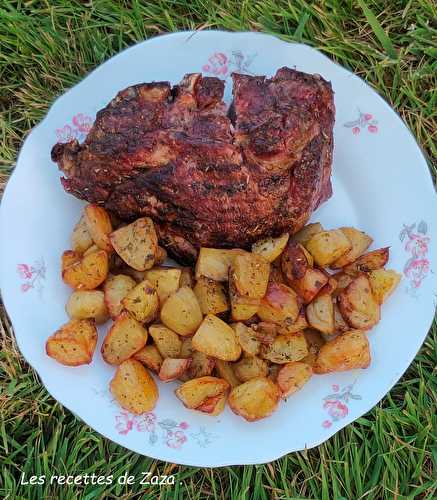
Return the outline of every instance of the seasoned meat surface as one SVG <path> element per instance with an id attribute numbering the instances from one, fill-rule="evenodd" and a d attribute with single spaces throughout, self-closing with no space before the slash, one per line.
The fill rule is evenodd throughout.
<path id="1" fill-rule="evenodd" d="M 233 103 L 228 111 L 223 101 L 224 81 L 199 74 L 187 74 L 179 85 L 172 87 L 167 81 L 136 85 L 123 90 L 102 110 L 97 113 L 96 121 L 82 145 L 75 140 L 65 144 L 56 144 L 52 150 L 52 158 L 65 175 L 61 180 L 66 191 L 82 199 L 100 204 L 126 221 L 145 215 L 152 217 L 156 223 L 161 242 L 176 258 L 187 261 L 194 260 L 199 246 L 222 247 L 247 247 L 261 237 L 299 230 L 319 204 L 331 196 L 330 180 L 333 143 L 334 106 L 331 85 L 319 76 L 282 68 L 271 78 L 233 74 Z"/>

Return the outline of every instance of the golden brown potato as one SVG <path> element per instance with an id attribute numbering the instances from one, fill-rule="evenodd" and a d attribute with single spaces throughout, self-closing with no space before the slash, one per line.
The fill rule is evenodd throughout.
<path id="1" fill-rule="evenodd" d="M 268 283 L 270 268 L 269 262 L 260 255 L 252 254 L 247 252 L 236 256 L 230 268 L 229 275 L 229 279 L 235 289 L 235 292 L 240 296 L 255 299 L 261 299 L 266 293 Z"/>
<path id="2" fill-rule="evenodd" d="M 333 297 L 337 297 L 339 293 L 345 289 L 352 281 L 353 280 L 353 276 L 343 272 L 339 272 L 334 275 L 334 277 L 337 283 L 337 285 L 335 289 L 332 293 Z"/>
<path id="3" fill-rule="evenodd" d="M 155 371 L 153 372 L 158 373 L 162 365 L 163 359 L 159 351 L 155 345 L 151 344 L 145 346 L 133 355 L 133 358 L 139 361 L 143 364 L 149 369 Z"/>
<path id="4" fill-rule="evenodd" d="M 282 398 L 286 398 L 301 389 L 312 376 L 312 367 L 307 363 L 299 361 L 295 361 L 283 365 L 278 374 L 277 379 L 277 384 L 281 392 Z"/>
<path id="5" fill-rule="evenodd" d="M 176 292 L 179 288 L 181 274 L 181 270 L 176 268 L 164 267 L 159 268 L 157 267 L 146 271 L 145 277 L 152 285 L 156 289 L 161 307 L 165 302 L 169 296 Z"/>
<path id="6" fill-rule="evenodd" d="M 178 358 L 180 359 L 172 358 L 166 358 L 163 362 L 159 372 L 159 379 L 165 382 L 169 382 L 177 379 L 181 377 L 187 370 L 192 362 L 191 358 Z"/>
<path id="7" fill-rule="evenodd" d="M 123 308 L 122 301 L 136 285 L 134 279 L 129 276 L 121 274 L 116 274 L 118 275 L 109 276 L 105 282 L 103 287 L 106 306 L 112 319 L 115 318 L 122 312 Z"/>
<path id="8" fill-rule="evenodd" d="M 334 339 L 329 341 L 322 346 L 317 357 L 316 362 L 313 368 L 314 373 L 321 374 L 340 371 L 345 371 L 358 368 L 367 368 L 370 363 L 370 352 L 369 343 L 366 334 L 359 330 L 351 330 L 338 336 Z"/>
<path id="9" fill-rule="evenodd" d="M 277 334 L 289 334 L 298 332 L 303 330 L 308 327 L 308 323 L 306 317 L 304 309 L 302 308 L 295 322 L 285 321 L 277 324 Z"/>
<path id="10" fill-rule="evenodd" d="M 91 363 L 97 342 L 97 332 L 94 321 L 90 319 L 72 319 L 52 335 L 48 339 L 46 343 L 46 354 L 65 366 L 77 366 Z"/>
<path id="11" fill-rule="evenodd" d="M 92 290 L 98 287 L 106 278 L 108 274 L 108 255 L 104 250 L 100 250 L 84 256 L 80 260 L 75 262 L 67 267 L 63 267 L 62 274 L 63 281 L 68 285 L 77 290 Z M 72 260 L 73 256 L 66 257 L 64 252 L 63 261 L 65 261 L 70 258 Z"/>
<path id="12" fill-rule="evenodd" d="M 271 344 L 262 344 L 260 355 L 263 359 L 266 359 L 274 363 L 280 364 L 284 364 L 291 361 L 298 361 L 305 357 L 308 353 L 308 349 L 304 334 L 301 332 L 296 332 L 298 333 L 283 335 L 278 335 Z"/>
<path id="13" fill-rule="evenodd" d="M 146 345 L 148 334 L 146 329 L 128 313 L 124 311 L 117 317 L 108 332 L 103 342 L 101 350 L 103 359 L 108 363 L 114 365 L 118 365 L 132 356 Z"/>
<path id="14" fill-rule="evenodd" d="M 123 307 L 129 311 L 135 318 L 135 319 L 141 323 L 146 323 L 150 322 L 156 318 L 159 308 L 159 301 L 157 293 L 155 289 L 149 281 L 145 280 L 135 286 L 122 300 Z"/>
<path id="15" fill-rule="evenodd" d="M 234 372 L 232 363 L 217 359 L 215 362 L 215 368 L 217 373 L 219 377 L 225 380 L 229 383 L 230 387 L 233 388 L 241 384 Z"/>
<path id="16" fill-rule="evenodd" d="M 344 319 L 336 302 L 334 302 L 334 329 L 335 333 L 343 333 L 346 331 L 350 330 L 350 326 L 348 324 Z"/>
<path id="17" fill-rule="evenodd" d="M 279 389 L 271 379 L 262 377 L 252 379 L 238 386 L 231 391 L 228 401 L 230 407 L 233 412 L 249 421 L 255 421 L 270 416 L 277 408 L 280 398 L 280 393 Z"/>
<path id="18" fill-rule="evenodd" d="M 192 338 L 183 338 L 181 350 L 179 357 L 182 358 L 191 358 L 191 363 L 187 371 L 180 378 L 181 380 L 186 381 L 195 378 L 206 376 L 211 374 L 215 366 L 216 360 L 194 349 L 192 345 Z"/>
<path id="19" fill-rule="evenodd" d="M 109 317 L 104 298 L 104 292 L 97 290 L 88 291 L 84 290 L 80 290 L 72 293 L 65 307 L 68 316 L 73 319 L 94 319 L 98 323 L 103 323 L 107 321 Z"/>
<path id="20" fill-rule="evenodd" d="M 224 409 L 226 401 L 226 394 L 220 395 L 208 398 L 200 405 L 195 410 L 208 414 L 212 416 L 216 416 L 220 414 Z"/>
<path id="21" fill-rule="evenodd" d="M 267 261 L 272 262 L 279 257 L 282 252 L 287 244 L 289 237 L 289 233 L 285 233 L 280 236 L 276 238 L 269 237 L 258 241 L 252 245 L 252 253 L 258 254 L 265 258 Z"/>
<path id="22" fill-rule="evenodd" d="M 156 346 L 163 358 L 176 358 L 183 357 L 180 354 L 182 345 L 182 341 L 176 333 L 163 325 L 158 324 L 154 324 L 149 327 L 149 333 L 153 340 Z"/>
<path id="23" fill-rule="evenodd" d="M 227 292 L 223 283 L 203 277 L 199 277 L 196 284 L 193 289 L 194 292 L 197 298 L 203 314 L 214 314 L 216 315 L 225 312 L 229 310 L 229 302 L 227 296 Z"/>
<path id="24" fill-rule="evenodd" d="M 190 380 L 182 384 L 175 392 L 176 396 L 181 400 L 185 407 L 202 411 L 209 414 L 216 414 L 214 411 L 215 406 L 218 404 L 221 397 L 225 396 L 229 388 L 229 384 L 226 380 L 210 376 L 203 377 Z M 218 398 L 215 401 L 211 398 Z"/>
<path id="25" fill-rule="evenodd" d="M 347 288 L 342 291 L 338 296 L 338 304 L 340 312 L 347 323 L 353 328 L 364 330 L 370 329 L 378 323 L 380 319 L 380 307 L 374 298 L 369 280 L 366 275 L 362 274 L 350 283 Z"/>
<path id="26" fill-rule="evenodd" d="M 308 268 L 302 278 L 294 280 L 288 283 L 301 298 L 305 305 L 311 302 L 324 286 L 328 283 L 329 279 L 320 269 L 312 268 Z"/>
<path id="27" fill-rule="evenodd" d="M 269 282 L 265 296 L 261 300 L 257 313 L 262 321 L 281 323 L 285 321 L 293 323 L 297 320 L 301 306 L 301 302 L 295 291 L 286 285 Z"/>
<path id="28" fill-rule="evenodd" d="M 276 260 L 271 263 L 270 273 L 269 276 L 269 282 L 286 284 L 285 283 L 285 277 L 282 271 L 282 266 L 281 262 L 282 258 L 280 255 Z"/>
<path id="29" fill-rule="evenodd" d="M 230 325 L 235 332 L 237 340 L 241 347 L 243 352 L 251 356 L 255 356 L 259 353 L 260 345 L 260 341 L 256 337 L 256 332 L 252 328 L 245 325 L 244 323 L 239 322 Z"/>
<path id="30" fill-rule="evenodd" d="M 330 265 L 347 252 L 351 251 L 352 245 L 346 235 L 340 230 L 331 230 L 329 231 L 324 231 L 316 234 L 307 242 L 306 246 L 307 250 L 311 253 L 317 265 L 323 267 Z"/>
<path id="31" fill-rule="evenodd" d="M 248 356 L 244 357 L 233 365 L 233 370 L 238 379 L 242 382 L 245 382 L 251 379 L 259 377 L 266 377 L 269 372 L 268 364 L 263 360 L 255 356 Z"/>
<path id="32" fill-rule="evenodd" d="M 401 274 L 400 274 L 393 270 L 378 269 L 370 272 L 368 276 L 372 291 L 372 293 L 377 303 L 381 305 L 387 298 L 391 295 L 398 285 L 401 279 Z"/>
<path id="33" fill-rule="evenodd" d="M 82 215 L 79 221 L 74 227 L 73 232 L 71 236 L 72 250 L 81 253 L 83 253 L 93 245 L 93 240 L 88 230 L 85 218 L 85 215 Z"/>
<path id="34" fill-rule="evenodd" d="M 192 289 L 188 287 L 182 287 L 168 298 L 162 307 L 160 315 L 162 323 L 180 335 L 184 336 L 191 335 L 196 331 L 202 321 L 202 312 L 198 301 Z"/>
<path id="35" fill-rule="evenodd" d="M 63 275 L 66 269 L 74 264 L 78 263 L 82 259 L 82 255 L 79 252 L 71 250 L 68 250 L 64 251 L 61 257 L 61 275 Z"/>
<path id="36" fill-rule="evenodd" d="M 307 319 L 310 326 L 324 333 L 329 334 L 334 333 L 334 309 L 331 295 L 327 294 L 323 294 L 317 296 L 311 303 L 307 305 L 306 312 Z"/>
<path id="37" fill-rule="evenodd" d="M 195 274 L 196 279 L 203 276 L 213 280 L 223 282 L 228 281 L 229 268 L 237 255 L 244 253 L 244 251 L 239 249 L 223 249 L 207 248 L 201 247 L 196 263 Z"/>
<path id="38" fill-rule="evenodd" d="M 325 340 L 318 330 L 311 329 L 307 329 L 303 331 L 307 343 L 308 349 L 308 353 L 301 361 L 308 364 L 308 365 L 313 366 L 316 360 L 321 347 L 325 344 Z"/>
<path id="39" fill-rule="evenodd" d="M 194 286 L 194 279 L 192 269 L 188 267 L 182 267 L 181 270 L 181 274 L 179 286 L 182 287 L 186 287 L 193 288 Z"/>
<path id="40" fill-rule="evenodd" d="M 274 382 L 276 383 L 278 374 L 279 374 L 279 371 L 283 365 L 275 364 L 271 363 L 269 367 L 269 371 L 268 378 L 269 378 Z"/>
<path id="41" fill-rule="evenodd" d="M 233 320 L 238 321 L 243 321 L 248 320 L 254 316 L 257 312 L 260 304 L 260 299 L 241 296 L 237 294 L 234 284 L 230 280 L 229 285 L 229 292 L 231 308 L 231 315 Z"/>
<path id="42" fill-rule="evenodd" d="M 82 255 L 84 257 L 90 254 L 98 251 L 101 250 L 96 244 L 94 244 L 86 250 Z M 109 254 L 108 256 L 108 268 L 109 266 Z"/>
<path id="43" fill-rule="evenodd" d="M 389 247 L 385 247 L 367 253 L 361 256 L 354 262 L 344 267 L 343 270 L 346 273 L 354 276 L 358 273 L 363 272 L 368 272 L 382 268 L 385 266 L 389 259 Z"/>
<path id="44" fill-rule="evenodd" d="M 364 253 L 371 244 L 373 240 L 369 235 L 352 227 L 343 227 L 339 229 L 345 234 L 345 235 L 349 240 L 352 246 L 350 250 L 343 255 L 338 259 L 332 263 L 330 267 L 333 269 L 338 269 L 343 267 L 353 262 Z"/>
<path id="45" fill-rule="evenodd" d="M 121 258 L 130 266 L 138 271 L 143 271 L 153 267 L 158 251 L 158 240 L 153 221 L 147 217 L 143 217 L 126 226 L 120 228 L 110 234 L 110 240 L 114 249 Z"/>
<path id="46" fill-rule="evenodd" d="M 159 266 L 163 264 L 167 258 L 167 252 L 164 247 L 158 246 L 154 261 L 154 265 Z"/>
<path id="47" fill-rule="evenodd" d="M 255 334 L 255 339 L 259 341 L 261 344 L 265 344 L 269 345 L 273 343 L 278 334 L 278 326 L 274 323 L 265 322 L 261 322 L 256 324 L 250 325 Z"/>
<path id="48" fill-rule="evenodd" d="M 96 245 L 101 249 L 109 253 L 112 251 L 112 246 L 109 237 L 112 231 L 112 226 L 110 218 L 105 209 L 95 204 L 89 204 L 84 208 L 85 220 L 88 231 Z"/>
<path id="49" fill-rule="evenodd" d="M 292 239 L 297 243 L 299 243 L 305 246 L 312 237 L 320 232 L 325 231 L 320 223 L 310 223 L 305 226 L 299 231 L 293 235 L 292 234 Z"/>
<path id="50" fill-rule="evenodd" d="M 311 267 L 307 257 L 307 253 L 303 246 L 291 239 L 290 239 L 281 256 L 281 267 L 287 283 L 293 283 L 294 281 L 303 279 L 307 270 Z"/>
<path id="51" fill-rule="evenodd" d="M 110 389 L 114 397 L 121 407 L 135 414 L 141 414 L 153 410 L 156 404 L 159 395 L 157 385 L 145 367 L 137 360 L 132 358 L 125 361 L 118 366 L 115 374 L 110 384 Z"/>
<path id="52" fill-rule="evenodd" d="M 207 355 L 226 361 L 234 361 L 240 357 L 241 353 L 241 348 L 237 340 L 234 330 L 227 324 L 216 316 L 209 314 L 204 319 L 192 339 L 192 344 L 195 349 Z"/>

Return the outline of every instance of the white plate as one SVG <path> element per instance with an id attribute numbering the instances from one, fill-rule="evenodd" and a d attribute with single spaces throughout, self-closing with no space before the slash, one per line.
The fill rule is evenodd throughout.
<path id="1" fill-rule="evenodd" d="M 23 145 L 16 168 L 4 195 L 0 216 L 0 273 L 3 298 L 13 323 L 18 343 L 23 355 L 38 372 L 48 391 L 59 401 L 104 436 L 136 452 L 166 461 L 201 466 L 260 463 L 270 461 L 290 452 L 316 446 L 369 410 L 389 391 L 410 364 L 424 340 L 434 315 L 436 292 L 436 225 L 437 202 L 427 165 L 411 133 L 384 100 L 360 79 L 332 62 L 314 49 L 301 44 L 290 44 L 263 34 L 204 31 L 196 33 L 177 33 L 152 39 L 128 49 L 105 63 L 54 103 L 45 119 L 31 133 Z M 83 139 L 96 113 L 123 87 L 145 81 L 168 80 L 176 84 L 185 73 L 201 71 L 227 79 L 227 99 L 230 95 L 230 76 L 231 71 L 271 75 L 284 64 L 311 73 L 319 73 L 334 85 L 336 110 L 333 197 L 312 216 L 328 227 L 355 225 L 373 236 L 376 247 L 391 245 L 390 267 L 404 274 L 401 285 L 383 308 L 381 323 L 369 333 L 373 361 L 369 369 L 314 377 L 270 418 L 250 424 L 227 410 L 218 417 L 210 417 L 185 409 L 172 393 L 176 384 L 160 385 L 160 398 L 154 412 L 141 417 L 135 417 L 120 409 L 108 393 L 108 383 L 114 370 L 102 361 L 98 351 L 91 366 L 67 369 L 45 355 L 45 338 L 67 320 L 64 306 L 70 291 L 60 280 L 60 255 L 69 245 L 69 236 L 83 204 L 62 190 L 56 165 L 50 161 L 50 150 L 55 142 L 73 137 Z"/>

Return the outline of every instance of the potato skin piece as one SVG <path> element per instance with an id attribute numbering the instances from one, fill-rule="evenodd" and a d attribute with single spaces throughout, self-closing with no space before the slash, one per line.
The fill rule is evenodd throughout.
<path id="1" fill-rule="evenodd" d="M 228 399 L 229 406 L 234 413 L 242 417 L 248 421 L 255 421 L 270 416 L 277 408 L 280 398 L 280 390 L 272 380 L 266 377 L 254 378 L 238 386 L 232 390 Z"/>
<path id="2" fill-rule="evenodd" d="M 110 383 L 110 388 L 111 392 L 121 407 L 135 414 L 141 414 L 153 410 L 158 399 L 159 393 L 156 383 L 147 370 L 140 362 L 132 358 L 130 358 L 119 365 L 113 378 Z"/>
<path id="3" fill-rule="evenodd" d="M 214 315 L 209 314 L 204 319 L 192 339 L 192 344 L 195 349 L 207 355 L 226 361 L 235 361 L 241 356 L 241 348 L 237 340 L 234 330 L 226 323 Z"/>
<path id="4" fill-rule="evenodd" d="M 277 384 L 281 392 L 282 398 L 286 398 L 301 389 L 312 376 L 312 367 L 307 363 L 300 361 L 296 361 L 285 364 L 279 371 L 277 378 Z"/>
<path id="5" fill-rule="evenodd" d="M 295 280 L 299 280 L 303 278 L 307 270 L 310 266 L 306 255 L 302 246 L 291 239 L 288 243 L 284 251 L 281 256 L 281 263 L 282 271 L 288 283 L 291 283 Z"/>
<path id="6" fill-rule="evenodd" d="M 366 335 L 363 331 L 357 330 L 350 330 L 325 343 L 320 350 L 313 368 L 314 373 L 321 374 L 344 371 L 360 368 L 367 368 L 370 364 L 371 359 L 369 343 Z"/>

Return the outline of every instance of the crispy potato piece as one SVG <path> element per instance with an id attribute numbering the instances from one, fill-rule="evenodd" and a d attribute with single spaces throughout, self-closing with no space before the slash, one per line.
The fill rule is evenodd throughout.
<path id="1" fill-rule="evenodd" d="M 112 231 L 112 224 L 109 216 L 105 209 L 95 204 L 88 204 L 84 209 L 85 220 L 88 231 L 96 245 L 101 249 L 109 253 L 113 250 L 109 236 Z"/>
<path id="2" fill-rule="evenodd" d="M 153 267 L 158 251 L 158 240 L 153 221 L 147 217 L 143 217 L 128 225 L 120 228 L 110 234 L 110 240 L 114 249 L 121 258 L 130 266 L 138 271 L 143 271 Z"/>
<path id="3" fill-rule="evenodd" d="M 259 352 L 260 347 L 260 343 L 256 336 L 256 332 L 252 328 L 245 325 L 244 323 L 239 322 L 230 325 L 235 332 L 237 340 L 241 347 L 244 353 L 251 356 L 256 356 Z"/>
<path id="4" fill-rule="evenodd" d="M 156 267 L 145 272 L 145 277 L 152 285 L 156 289 L 161 307 L 165 302 L 169 296 L 176 292 L 179 288 L 181 274 L 181 270 L 176 268 L 164 267 L 160 268 Z"/>
<path id="5" fill-rule="evenodd" d="M 154 324 L 149 327 L 149 334 L 153 339 L 156 346 L 163 358 L 178 358 L 183 356 L 180 356 L 182 342 L 178 335 L 175 332 L 163 325 L 158 324 Z"/>
<path id="6" fill-rule="evenodd" d="M 267 261 L 272 262 L 277 258 L 278 258 L 286 246 L 289 239 L 289 234 L 285 233 L 280 236 L 276 238 L 269 237 L 258 241 L 252 245 L 252 253 L 258 254 L 265 258 Z"/>
<path id="7" fill-rule="evenodd" d="M 301 361 L 310 365 L 313 366 L 316 360 L 321 347 L 325 344 L 325 340 L 319 331 L 312 329 L 307 329 L 303 332 L 307 343 L 308 349 L 308 353 Z"/>
<path id="8" fill-rule="evenodd" d="M 127 312 L 125 311 L 118 316 L 109 330 L 103 342 L 101 350 L 103 359 L 108 363 L 114 365 L 118 365 L 132 356 L 146 345 L 148 334 L 146 329 Z"/>
<path id="9" fill-rule="evenodd" d="M 66 269 L 74 264 L 79 263 L 82 258 L 82 256 L 79 252 L 71 250 L 68 250 L 64 251 L 61 257 L 61 275 L 63 275 Z"/>
<path id="10" fill-rule="evenodd" d="M 256 299 L 261 299 L 266 293 L 268 283 L 270 268 L 269 262 L 260 255 L 252 254 L 247 252 L 236 256 L 230 268 L 229 275 L 229 280 L 231 281 L 236 292 L 239 296 Z"/>
<path id="11" fill-rule="evenodd" d="M 346 236 L 341 230 L 330 230 L 321 232 L 315 235 L 307 242 L 306 246 L 307 250 L 311 253 L 317 265 L 323 267 L 330 265 L 352 248 L 352 244 Z"/>
<path id="12" fill-rule="evenodd" d="M 192 362 L 191 358 L 175 359 L 177 358 L 166 358 L 163 362 L 159 372 L 159 379 L 165 382 L 169 382 L 177 379 L 181 377 L 187 370 Z"/>
<path id="13" fill-rule="evenodd" d="M 307 252 L 305 251 L 303 246 L 291 239 L 290 239 L 284 251 L 281 256 L 281 264 L 282 270 L 287 282 L 291 283 L 304 277 L 306 272 L 310 266 L 307 256 Z"/>
<path id="14" fill-rule="evenodd" d="M 179 357 L 182 358 L 191 358 L 191 363 L 188 369 L 180 378 L 181 380 L 186 381 L 195 378 L 211 375 L 215 365 L 216 360 L 194 349 L 192 345 L 192 338 L 185 338 L 182 342 L 181 351 Z"/>
<path id="15" fill-rule="evenodd" d="M 305 246 L 312 237 L 320 232 L 325 231 L 320 223 L 310 223 L 305 226 L 299 231 L 293 235 L 292 234 L 292 239 L 297 243 L 299 243 Z"/>
<path id="16" fill-rule="evenodd" d="M 276 324 L 267 322 L 259 322 L 261 323 L 251 325 L 252 330 L 255 332 L 255 339 L 259 341 L 261 345 L 262 344 L 266 344 L 268 345 L 273 343 L 278 334 L 277 328 L 278 328 Z"/>
<path id="17" fill-rule="evenodd" d="M 308 323 L 306 317 L 304 309 L 302 308 L 295 322 L 285 321 L 277 324 L 277 334 L 286 334 L 295 333 L 303 330 L 308 327 Z"/>
<path id="18" fill-rule="evenodd" d="M 97 342 L 97 331 L 93 319 L 72 319 L 47 339 L 46 346 L 46 354 L 65 366 L 77 366 L 91 363 Z"/>
<path id="19" fill-rule="evenodd" d="M 329 279 L 321 270 L 314 268 L 308 268 L 302 278 L 291 281 L 289 284 L 301 298 L 305 305 L 312 301 L 317 294 L 322 290 L 324 286 L 328 283 Z"/>
<path id="20" fill-rule="evenodd" d="M 229 383 L 225 380 L 220 378 L 209 376 L 204 376 L 206 377 L 197 378 L 190 380 L 182 384 L 175 392 L 176 396 L 181 400 L 185 407 L 192 409 L 197 409 L 200 411 L 211 414 L 211 398 L 214 398 L 218 396 L 222 397 L 225 396 L 229 388 Z M 205 406 L 209 407 L 205 412 Z M 220 398 L 214 403 L 217 404 Z"/>
<path id="21" fill-rule="evenodd" d="M 283 365 L 276 364 L 272 363 L 269 367 L 269 371 L 268 378 L 269 378 L 274 382 L 276 383 L 278 374 L 279 374 L 279 371 Z"/>
<path id="22" fill-rule="evenodd" d="M 327 294 L 323 294 L 317 296 L 311 303 L 307 305 L 306 312 L 307 319 L 310 326 L 324 333 L 329 334 L 334 333 L 334 309 L 331 295 Z"/>
<path id="23" fill-rule="evenodd" d="M 111 318 L 115 318 L 122 312 L 123 308 L 122 300 L 135 288 L 136 282 L 129 276 L 121 274 L 108 277 L 104 284 L 104 294 L 105 302 Z"/>
<path id="24" fill-rule="evenodd" d="M 193 288 L 194 284 L 194 279 L 192 269 L 188 267 L 182 267 L 181 270 L 180 284 L 178 285 L 181 287 L 186 287 Z"/>
<path id="25" fill-rule="evenodd" d="M 315 363 L 313 367 L 314 373 L 321 374 L 333 372 L 344 371 L 359 368 L 367 368 L 371 362 L 369 343 L 366 334 L 359 330 L 351 330 L 338 336 L 334 339 L 329 341 L 321 347 Z"/>
<path id="26" fill-rule="evenodd" d="M 149 369 L 157 373 L 158 373 L 162 365 L 163 359 L 159 351 L 155 345 L 151 344 L 145 346 L 133 355 L 133 358 L 139 361 L 143 364 Z"/>
<path id="27" fill-rule="evenodd" d="M 72 249 L 77 252 L 82 253 L 84 252 L 93 245 L 93 240 L 88 230 L 87 223 L 86 225 L 85 215 L 82 215 L 78 222 L 74 227 L 71 237 Z"/>
<path id="28" fill-rule="evenodd" d="M 283 335 L 278 335 L 271 344 L 262 344 L 260 355 L 263 359 L 266 359 L 274 363 L 280 364 L 284 364 L 291 361 L 298 361 L 305 357 L 308 353 L 308 349 L 304 334 L 301 332 L 296 332 L 298 333 Z"/>
<path id="29" fill-rule="evenodd" d="M 277 379 L 277 384 L 281 392 L 282 398 L 286 398 L 302 388 L 312 376 L 312 369 L 311 365 L 301 361 L 295 361 L 283 365 L 278 374 Z"/>
<path id="30" fill-rule="evenodd" d="M 182 287 L 168 298 L 162 307 L 160 315 L 162 323 L 182 336 L 192 335 L 197 329 L 202 321 L 202 312 L 198 301 L 192 289 L 188 287 Z"/>
<path id="31" fill-rule="evenodd" d="M 229 362 L 217 359 L 215 362 L 215 368 L 219 377 L 225 380 L 229 383 L 230 387 L 233 388 L 241 384 L 236 376 L 233 369 L 233 364 Z"/>
<path id="32" fill-rule="evenodd" d="M 96 244 L 94 244 L 86 250 L 83 254 L 83 258 L 84 257 L 90 254 L 98 251 L 101 250 Z M 108 268 L 109 266 L 109 255 L 108 257 Z"/>
<path id="33" fill-rule="evenodd" d="M 319 292 L 316 297 L 325 294 L 332 295 L 337 288 L 338 283 L 336 279 L 333 276 L 326 272 L 324 272 L 328 279 L 328 281 L 324 286 Z"/>
<path id="34" fill-rule="evenodd" d="M 241 356 L 241 348 L 237 340 L 234 330 L 227 324 L 216 316 L 209 314 L 204 319 L 192 339 L 192 344 L 195 349 L 207 355 L 226 361 L 235 361 Z"/>
<path id="35" fill-rule="evenodd" d="M 269 282 L 286 284 L 285 283 L 285 277 L 282 271 L 282 266 L 281 264 L 282 258 L 280 255 L 276 260 L 271 263 L 270 273 L 269 276 Z"/>
<path id="36" fill-rule="evenodd" d="M 269 372 L 268 364 L 263 360 L 255 356 L 248 356 L 244 357 L 233 365 L 233 370 L 238 379 L 242 382 L 245 382 L 251 379 L 259 377 L 266 377 Z"/>
<path id="37" fill-rule="evenodd" d="M 343 227 L 339 229 L 341 230 L 349 240 L 352 246 L 350 250 L 343 255 L 338 259 L 332 263 L 330 267 L 333 269 L 338 269 L 343 267 L 353 262 L 364 253 L 371 244 L 373 240 L 369 235 L 352 227 Z"/>
<path id="38" fill-rule="evenodd" d="M 333 305 L 334 309 L 334 331 L 337 333 L 343 333 L 346 331 L 350 330 L 350 327 L 343 317 L 341 313 L 337 303 L 335 301 Z"/>
<path id="39" fill-rule="evenodd" d="M 368 272 L 382 268 L 386 265 L 389 259 L 389 247 L 385 247 L 367 253 L 361 256 L 354 262 L 344 267 L 343 270 L 346 273 L 354 276 L 361 272 Z"/>
<path id="40" fill-rule="evenodd" d="M 199 252 L 196 264 L 195 273 L 196 280 L 197 279 L 202 276 L 209 278 L 213 280 L 223 282 L 228 281 L 229 269 L 236 256 L 246 252 L 239 249 L 219 249 L 202 247 Z"/>
<path id="41" fill-rule="evenodd" d="M 104 292 L 97 290 L 88 291 L 84 290 L 79 290 L 72 293 L 65 307 L 67 313 L 70 318 L 77 319 L 94 319 L 98 323 L 103 323 L 107 321 L 109 317 L 108 311 L 104 299 Z"/>
<path id="42" fill-rule="evenodd" d="M 200 405 L 195 409 L 202 412 L 206 413 L 212 416 L 216 416 L 221 413 L 224 409 L 226 401 L 226 395 L 222 394 L 217 396 L 211 397 L 207 399 Z"/>
<path id="43" fill-rule="evenodd" d="M 106 278 L 108 274 L 108 255 L 104 250 L 100 250 L 82 257 L 80 261 L 78 261 L 62 269 L 62 278 L 64 282 L 73 288 L 79 290 L 92 290 L 99 286 Z M 74 257 L 65 257 L 65 252 L 64 254 L 63 260 L 64 262 L 68 259 L 72 259 Z"/>
<path id="44" fill-rule="evenodd" d="M 297 320 L 301 306 L 301 302 L 295 291 L 286 285 L 269 282 L 265 296 L 261 300 L 257 313 L 261 320 L 269 322 L 280 323 L 286 321 L 293 323 Z"/>
<path id="45" fill-rule="evenodd" d="M 155 257 L 154 261 L 154 265 L 158 266 L 163 264 L 167 258 L 167 252 L 164 247 L 158 246 Z"/>
<path id="46" fill-rule="evenodd" d="M 354 279 L 353 276 L 343 272 L 339 272 L 334 275 L 334 277 L 337 283 L 337 285 L 335 289 L 332 293 L 333 297 L 337 297 L 339 293 L 345 289 L 352 281 Z"/>
<path id="47" fill-rule="evenodd" d="M 230 407 L 233 412 L 249 421 L 255 421 L 270 416 L 277 408 L 280 398 L 280 393 L 279 389 L 273 381 L 268 378 L 261 377 L 252 379 L 238 386 L 231 391 L 228 401 Z"/>
<path id="48" fill-rule="evenodd" d="M 372 291 L 372 293 L 377 303 L 381 305 L 387 298 L 391 295 L 398 285 L 401 279 L 401 274 L 400 274 L 393 270 L 378 269 L 370 272 L 368 276 Z"/>
<path id="49" fill-rule="evenodd" d="M 159 299 L 156 290 L 149 281 L 144 280 L 133 288 L 121 301 L 124 308 L 128 310 L 135 318 L 135 319 L 141 323 L 147 323 L 152 321 L 156 316 L 159 309 Z"/>
<path id="50" fill-rule="evenodd" d="M 194 292 L 197 298 L 203 314 L 219 314 L 229 310 L 229 302 L 227 296 L 227 292 L 223 283 L 208 279 L 210 278 L 200 277 L 193 289 Z"/>
<path id="51" fill-rule="evenodd" d="M 370 329 L 378 323 L 380 319 L 380 307 L 373 295 L 369 280 L 366 275 L 362 274 L 350 283 L 347 288 L 338 295 L 338 305 L 341 314 L 348 324 L 353 328 L 362 330 L 366 330 Z"/>
<path id="52" fill-rule="evenodd" d="M 260 299 L 256 299 L 247 297 L 240 296 L 236 293 L 234 285 L 230 281 L 229 286 L 229 291 L 231 307 L 231 315 L 233 320 L 238 321 L 243 321 L 248 320 L 254 316 L 257 312 L 260 304 Z"/>
<path id="53" fill-rule="evenodd" d="M 114 397 L 121 407 L 135 414 L 140 414 L 151 411 L 155 407 L 159 394 L 157 385 L 147 370 L 140 362 L 132 358 L 125 361 L 118 366 L 115 374 L 110 384 L 110 390 Z"/>

